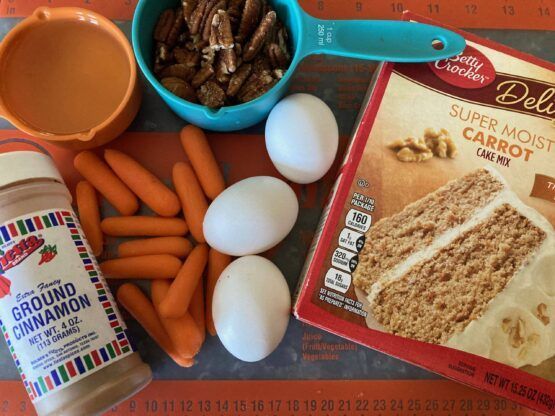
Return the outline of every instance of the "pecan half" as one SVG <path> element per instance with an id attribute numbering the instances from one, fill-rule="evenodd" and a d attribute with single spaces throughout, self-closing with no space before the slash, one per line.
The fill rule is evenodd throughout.
<path id="1" fill-rule="evenodd" d="M 159 75 L 162 78 L 176 77 L 182 79 L 186 81 L 190 81 L 195 74 L 195 68 L 184 64 L 174 64 L 164 68 Z"/>
<path id="2" fill-rule="evenodd" d="M 271 65 L 269 60 L 267 56 L 262 54 L 260 54 L 254 59 L 253 64 L 253 71 L 256 73 L 260 74 L 265 73 L 269 73 L 271 70 Z"/>
<path id="3" fill-rule="evenodd" d="M 201 67 L 201 68 L 194 76 L 191 81 L 192 86 L 196 88 L 197 88 L 203 84 L 213 76 L 215 72 L 212 66 L 210 65 L 205 65 Z"/>
<path id="4" fill-rule="evenodd" d="M 196 102 L 197 98 L 194 90 L 189 83 L 180 78 L 174 77 L 168 77 L 161 80 L 162 85 L 169 91 L 179 97 L 184 99 L 188 101 Z"/>
<path id="5" fill-rule="evenodd" d="M 170 49 L 176 45 L 180 35 L 185 25 L 185 22 L 183 18 L 183 11 L 180 7 L 175 13 L 174 21 L 165 42 Z"/>
<path id="6" fill-rule="evenodd" d="M 210 37 L 209 39 L 211 48 L 217 50 L 226 49 L 230 49 L 234 47 L 234 41 L 229 16 L 226 11 L 222 10 L 218 10 L 218 12 L 214 15 L 212 20 Z"/>
<path id="7" fill-rule="evenodd" d="M 202 23 L 206 13 L 208 13 L 210 9 L 207 9 L 209 5 L 213 3 L 216 0 L 200 0 L 197 5 L 194 9 L 189 19 L 189 30 L 192 35 L 198 34 L 201 28 Z"/>
<path id="8" fill-rule="evenodd" d="M 208 81 L 201 86 L 198 91 L 197 96 L 200 103 L 208 107 L 213 108 L 218 108 L 223 106 L 225 102 L 226 95 L 224 91 L 216 82 Z"/>
<path id="9" fill-rule="evenodd" d="M 155 27 L 154 34 L 153 36 L 156 41 L 161 42 L 165 42 L 174 24 L 175 20 L 175 13 L 173 9 L 167 9 L 162 12 L 159 18 Z"/>
<path id="10" fill-rule="evenodd" d="M 244 103 L 255 99 L 262 95 L 270 89 L 276 82 L 272 76 L 268 74 L 260 74 L 254 73 L 249 77 L 240 90 L 237 96 L 240 102 Z"/>
<path id="11" fill-rule="evenodd" d="M 206 14 L 203 18 L 201 26 L 202 39 L 208 43 L 210 36 L 212 29 L 212 23 L 215 15 L 221 10 L 225 9 L 226 5 L 225 0 L 219 0 L 211 5 L 209 10 L 208 8 Z"/>
<path id="12" fill-rule="evenodd" d="M 177 63 L 186 65 L 187 66 L 193 68 L 200 64 L 201 57 L 200 53 L 194 50 L 190 50 L 182 48 L 175 48 L 173 52 L 174 58 Z"/>
<path id="13" fill-rule="evenodd" d="M 237 58 L 234 49 L 224 49 L 219 52 L 219 53 L 222 63 L 226 68 L 228 73 L 230 73 L 230 74 L 235 72 L 237 68 Z"/>
<path id="14" fill-rule="evenodd" d="M 257 24 L 262 7 L 260 0 L 246 0 L 245 4 L 241 18 L 236 38 L 237 42 L 241 43 L 246 40 L 255 29 Z"/>
<path id="15" fill-rule="evenodd" d="M 227 11 L 229 16 L 232 29 L 235 33 L 238 28 L 244 6 L 245 0 L 230 0 Z"/>
<path id="16" fill-rule="evenodd" d="M 198 4 L 198 0 L 182 0 L 182 6 L 183 16 L 184 20 L 187 24 L 189 26 L 192 13 L 197 6 Z"/>
<path id="17" fill-rule="evenodd" d="M 242 53 L 243 49 L 242 45 L 239 43 L 235 43 L 234 45 L 234 49 L 237 57 L 242 57 Z"/>
<path id="18" fill-rule="evenodd" d="M 173 56 L 170 52 L 170 50 L 166 44 L 161 42 L 160 42 L 156 44 L 155 55 L 155 62 L 158 64 L 166 64 L 170 62 L 172 60 Z"/>
<path id="19" fill-rule="evenodd" d="M 230 97 L 234 97 L 239 91 L 245 82 L 249 77 L 252 71 L 252 64 L 245 63 L 238 68 L 232 76 L 229 82 L 227 90 L 227 95 Z"/>
<path id="20" fill-rule="evenodd" d="M 273 68 L 284 68 L 288 65 L 289 61 L 287 57 L 283 51 L 277 43 L 272 43 L 268 46 L 267 53 L 270 63 Z"/>
<path id="21" fill-rule="evenodd" d="M 243 53 L 243 59 L 248 62 L 252 60 L 258 53 L 263 47 L 268 35 L 270 30 L 275 23 L 276 19 L 276 15 L 275 11 L 270 11 L 262 20 L 260 24 L 255 31 L 250 39 L 245 46 Z"/>
<path id="22" fill-rule="evenodd" d="M 225 85 L 229 82 L 230 78 L 230 73 L 225 63 L 222 58 L 221 53 L 218 53 L 218 56 L 216 60 L 215 67 L 215 77 L 218 82 L 221 86 Z"/>
<path id="23" fill-rule="evenodd" d="M 277 42 L 280 48 L 283 52 L 287 58 L 288 61 L 292 60 L 291 59 L 291 55 L 289 51 L 289 45 L 288 47 L 289 40 L 288 33 L 286 29 L 283 25 L 279 25 L 282 26 L 278 29 L 277 34 Z"/>

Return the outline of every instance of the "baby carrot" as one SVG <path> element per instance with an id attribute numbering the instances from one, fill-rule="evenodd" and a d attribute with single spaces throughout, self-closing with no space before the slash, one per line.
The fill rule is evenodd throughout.
<path id="1" fill-rule="evenodd" d="M 206 294 L 206 327 L 208 331 L 212 336 L 216 335 L 216 331 L 213 319 L 212 310 L 212 302 L 214 289 L 219 277 L 223 271 L 231 262 L 231 257 L 225 254 L 219 252 L 210 247 L 208 259 L 207 275 Z"/>
<path id="2" fill-rule="evenodd" d="M 84 151 L 77 154 L 74 160 L 74 167 L 93 187 L 97 189 L 120 214 L 125 215 L 132 215 L 138 210 L 139 206 L 137 198 L 129 189 L 114 173 L 107 164 L 100 159 L 93 153 L 89 151 Z"/>
<path id="3" fill-rule="evenodd" d="M 204 290 L 204 279 L 205 278 L 201 277 L 194 292 L 190 302 L 189 308 L 189 312 L 198 327 L 201 332 L 203 341 L 204 341 L 206 333 L 205 320 L 205 313 Z"/>
<path id="4" fill-rule="evenodd" d="M 181 318 L 166 318 L 160 317 L 161 322 L 171 339 L 176 350 L 182 357 L 191 358 L 195 356 L 201 348 L 204 338 L 201 332 L 191 314 L 187 312 Z M 167 294 L 170 288 L 171 282 L 167 280 L 157 280 L 152 282 L 151 287 L 151 296 L 155 308 L 159 313 L 159 307 L 160 303 Z"/>
<path id="5" fill-rule="evenodd" d="M 142 279 L 168 279 L 176 277 L 181 267 L 181 261 L 176 257 L 166 254 L 160 254 L 156 255 L 149 255 L 132 257 L 120 258 L 105 261 L 99 264 L 102 271 L 108 278 L 125 279 L 129 278 Z"/>
<path id="6" fill-rule="evenodd" d="M 94 255 L 99 257 L 102 252 L 103 248 L 103 236 L 100 225 L 100 216 L 98 200 L 96 191 L 88 181 L 80 181 L 76 187 L 76 200 L 80 221 L 84 232 Z"/>
<path id="7" fill-rule="evenodd" d="M 123 306 L 139 323 L 156 343 L 178 364 L 183 367 L 190 367 L 193 361 L 184 357 L 180 357 L 168 334 L 164 328 L 151 302 L 136 285 L 130 283 L 126 283 L 119 288 L 117 292 L 117 299 Z"/>
<path id="8" fill-rule="evenodd" d="M 177 218 L 167 218 L 143 216 L 130 216 L 128 217 L 110 217 L 101 221 L 101 228 L 104 233 L 111 236 L 118 236 L 122 237 L 129 236 L 183 236 L 189 231 L 186 223 L 183 219 Z"/>
<path id="9" fill-rule="evenodd" d="M 177 318 L 184 315 L 187 311 L 193 294 L 205 268 L 208 256 L 208 246 L 205 244 L 200 244 L 194 248 L 187 258 L 173 282 L 166 296 L 162 301 L 159 308 L 161 316 L 168 318 Z"/>
<path id="10" fill-rule="evenodd" d="M 181 162 L 174 165 L 172 174 L 174 186 L 181 201 L 185 218 L 190 229 L 191 233 L 197 242 L 201 243 L 205 242 L 203 231 L 203 222 L 208 206 L 204 193 L 190 164 Z"/>
<path id="11" fill-rule="evenodd" d="M 180 136 L 182 145 L 192 165 L 202 187 L 206 195 L 213 200 L 225 189 L 225 182 L 223 176 L 205 135 L 201 129 L 193 125 L 188 125 L 182 129 Z"/>
<path id="12" fill-rule="evenodd" d="M 176 195 L 153 174 L 137 162 L 136 160 L 122 152 L 111 149 L 107 149 L 104 154 L 105 160 L 124 183 L 150 208 L 158 215 L 170 217 L 176 215 L 180 210 L 180 204 Z"/>
<path id="13" fill-rule="evenodd" d="M 124 242 L 119 245 L 118 250 L 118 257 L 129 257 L 154 254 L 169 254 L 181 258 L 187 256 L 192 249 L 192 245 L 190 241 L 182 237 L 159 237 L 155 238 L 139 239 Z"/>

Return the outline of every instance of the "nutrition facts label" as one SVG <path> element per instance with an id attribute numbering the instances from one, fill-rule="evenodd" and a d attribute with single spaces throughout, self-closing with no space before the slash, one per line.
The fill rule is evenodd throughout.
<path id="1" fill-rule="evenodd" d="M 362 316 L 366 316 L 366 312 L 362 310 L 362 304 L 355 299 L 351 299 L 345 295 L 351 287 L 352 281 L 352 274 L 357 267 L 359 260 L 359 253 L 362 249 L 366 241 L 365 233 L 369 230 L 372 224 L 372 215 L 375 205 L 374 199 L 354 191 L 351 197 L 351 207 L 345 215 L 344 227 L 340 232 L 336 243 L 337 245 L 332 254 L 329 268 L 326 273 L 324 280 L 325 287 L 332 290 L 321 289 L 320 298 L 328 303 Z"/>

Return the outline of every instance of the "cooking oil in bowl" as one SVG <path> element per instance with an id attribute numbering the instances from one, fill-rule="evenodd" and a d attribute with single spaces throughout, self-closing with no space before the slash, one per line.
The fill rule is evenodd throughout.
<path id="1" fill-rule="evenodd" d="M 114 39 L 113 34 L 90 20 L 66 20 L 61 19 L 41 22 L 19 33 L 17 41 L 11 43 L 0 67 L 0 92 L 6 110 L 25 124 L 39 132 L 61 135 L 88 131 L 108 119 L 116 110 L 123 100 L 129 87 L 131 72 L 131 64 L 122 45 Z"/>

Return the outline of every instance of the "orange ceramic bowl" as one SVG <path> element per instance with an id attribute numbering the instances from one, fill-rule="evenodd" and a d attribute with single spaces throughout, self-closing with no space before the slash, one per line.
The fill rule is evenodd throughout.
<path id="1" fill-rule="evenodd" d="M 111 21 L 96 13 L 81 8 L 38 8 L 33 14 L 14 27 L 0 43 L 0 115 L 24 132 L 62 146 L 74 149 L 84 149 L 99 146 L 119 136 L 129 125 L 137 114 L 141 100 L 135 60 L 131 47 L 126 37 Z"/>

